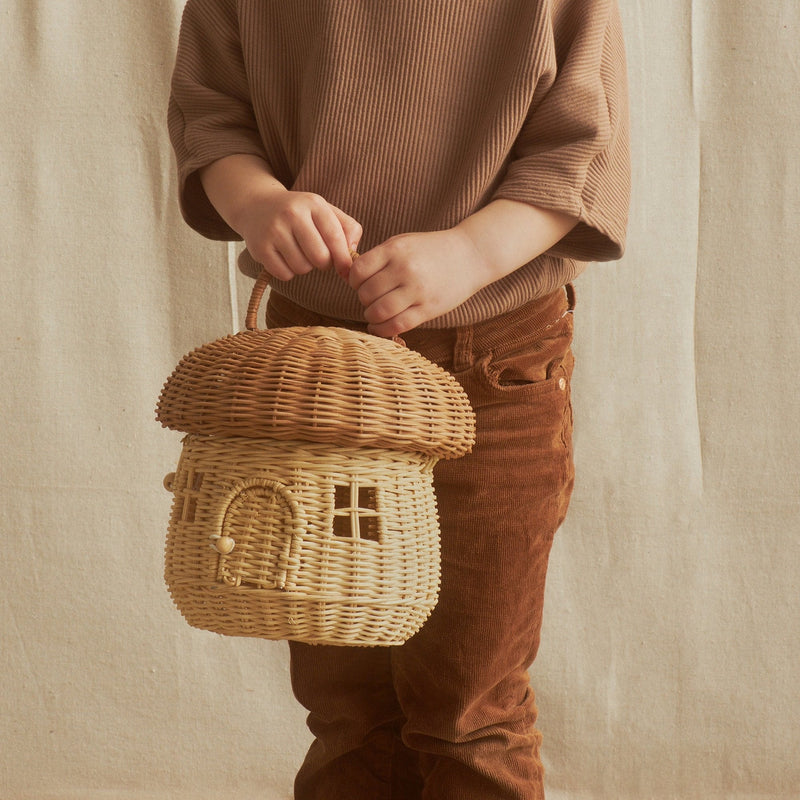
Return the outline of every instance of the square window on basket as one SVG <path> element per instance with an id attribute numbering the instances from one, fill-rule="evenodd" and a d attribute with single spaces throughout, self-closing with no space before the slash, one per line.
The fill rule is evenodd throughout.
<path id="1" fill-rule="evenodd" d="M 204 345 L 184 357 L 165 384 L 158 402 L 157 419 L 166 427 L 186 433 L 177 469 L 164 479 L 174 496 L 166 543 L 165 578 L 173 600 L 190 625 L 224 634 L 345 645 L 393 645 L 402 643 L 421 627 L 437 601 L 439 585 L 439 529 L 432 475 L 437 460 L 464 456 L 474 444 L 474 415 L 464 392 L 451 375 L 401 343 L 333 326 L 256 330 L 256 316 L 266 285 L 265 275 L 254 287 L 244 331 Z"/>

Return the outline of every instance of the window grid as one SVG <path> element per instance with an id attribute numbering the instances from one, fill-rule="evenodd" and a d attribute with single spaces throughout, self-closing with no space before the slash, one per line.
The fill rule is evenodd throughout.
<path id="1" fill-rule="evenodd" d="M 376 488 L 369 486 L 359 486 L 357 482 L 353 482 L 348 485 L 335 485 L 334 490 L 333 533 L 339 537 L 357 539 L 377 542 L 379 538 Z"/>

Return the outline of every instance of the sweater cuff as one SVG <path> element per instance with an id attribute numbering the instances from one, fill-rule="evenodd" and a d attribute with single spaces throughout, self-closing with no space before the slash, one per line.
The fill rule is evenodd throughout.
<path id="1" fill-rule="evenodd" d="M 179 181 L 179 204 L 182 215 L 187 224 L 206 238 L 221 241 L 241 241 L 241 236 L 232 229 L 219 214 L 209 199 L 200 180 L 199 171 L 213 162 L 230 155 L 241 154 L 255 155 L 264 158 L 263 147 L 243 140 L 236 143 L 220 143 L 212 149 L 204 149 L 193 154 L 181 162 L 178 173 Z"/>
<path id="2" fill-rule="evenodd" d="M 603 164 L 604 179 L 597 179 L 591 174 L 576 182 L 574 174 L 565 175 L 556 157 L 550 165 L 545 157 L 521 158 L 512 164 L 505 178 L 491 199 L 506 199 L 524 202 L 537 207 L 566 214 L 578 220 L 578 224 L 562 239 L 547 251 L 549 255 L 585 262 L 618 260 L 624 252 L 629 200 L 628 192 L 629 180 L 622 161 L 618 169 L 620 174 L 609 179 L 608 169 L 614 170 L 614 164 Z M 582 190 L 575 189 L 582 184 Z"/>

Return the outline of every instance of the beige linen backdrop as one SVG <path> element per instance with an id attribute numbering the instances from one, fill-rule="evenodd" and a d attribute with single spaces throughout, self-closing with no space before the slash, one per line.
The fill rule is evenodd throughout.
<path id="1" fill-rule="evenodd" d="M 800 4 L 795 0 L 620 0 L 628 41 L 633 133 L 634 185 L 628 252 L 620 263 L 593 267 L 578 282 L 575 400 L 578 480 L 572 508 L 553 550 L 542 652 L 534 668 L 550 800 L 800 798 L 799 392 L 800 216 Z M 190 629 L 172 606 L 162 581 L 162 552 L 170 499 L 160 483 L 179 455 L 179 436 L 158 427 L 152 411 L 162 383 L 184 351 L 235 329 L 242 321 L 248 281 L 235 275 L 228 245 L 203 241 L 184 226 L 176 210 L 174 168 L 163 121 L 182 0 L 114 4 L 98 0 L 5 0 L 0 8 L 0 203 L 2 318 L 0 398 L 0 601 L 0 799 L 5 800 L 285 800 L 308 740 L 301 711 L 289 695 L 286 644 L 226 638 Z"/>

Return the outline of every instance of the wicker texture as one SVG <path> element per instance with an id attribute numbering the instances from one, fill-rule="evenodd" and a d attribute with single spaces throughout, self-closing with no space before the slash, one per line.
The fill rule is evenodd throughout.
<path id="1" fill-rule="evenodd" d="M 178 467 L 164 482 L 174 496 L 166 549 L 165 579 L 175 603 L 190 625 L 224 634 L 342 645 L 399 645 L 420 628 L 437 601 L 439 582 L 439 530 L 432 476 L 437 459 L 463 456 L 474 443 L 474 415 L 465 394 L 453 376 L 399 343 L 340 328 L 310 327 L 255 331 L 255 316 L 267 282 L 263 276 L 254 287 L 244 332 L 209 343 L 184 357 L 163 387 L 156 413 L 161 425 L 187 433 Z"/>
<path id="2" fill-rule="evenodd" d="M 397 449 L 450 458 L 461 456 L 472 447 L 471 408 L 459 385 L 447 372 L 400 344 L 366 334 L 339 328 L 313 327 L 241 332 L 201 347 L 183 358 L 164 388 L 158 406 L 158 418 L 166 427 L 191 433 L 315 441 L 333 444 Z"/>
<path id="3" fill-rule="evenodd" d="M 316 443 L 189 436 L 185 440 L 178 469 L 168 482 L 175 496 L 167 541 L 165 577 L 174 601 L 190 625 L 224 634 L 334 644 L 394 645 L 402 643 L 422 625 L 437 601 L 439 582 L 439 534 L 432 480 L 434 458 L 358 448 L 332 448 Z M 380 522 L 375 540 L 333 535 L 336 487 L 354 487 L 374 487 Z M 224 556 L 212 546 L 219 536 L 233 540 L 235 548 Z"/>

